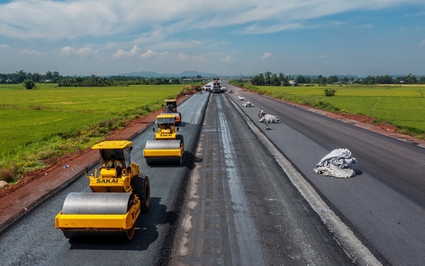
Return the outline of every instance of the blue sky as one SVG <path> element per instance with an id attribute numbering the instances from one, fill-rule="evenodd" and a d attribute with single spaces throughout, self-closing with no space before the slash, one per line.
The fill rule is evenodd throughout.
<path id="1" fill-rule="evenodd" d="M 12 73 L 21 70 L 43 74 L 47 71 L 58 71 L 62 75 L 114 75 L 137 71 L 152 71 L 164 74 L 176 74 L 188 70 L 226 75 L 252 75 L 268 71 L 275 73 L 313 75 L 398 75 L 425 75 L 425 0 L 239 0 L 171 0 L 81 0 L 77 1 L 33 0 L 0 1 L 0 73 Z"/>

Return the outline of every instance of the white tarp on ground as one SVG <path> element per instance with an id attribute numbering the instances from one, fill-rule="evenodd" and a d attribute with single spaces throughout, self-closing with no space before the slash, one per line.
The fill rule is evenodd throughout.
<path id="1" fill-rule="evenodd" d="M 246 99 L 246 98 L 242 96 L 238 96 L 238 100 L 243 101 L 247 100 Z"/>
<path id="2" fill-rule="evenodd" d="M 248 101 L 244 103 L 241 105 L 244 107 L 255 107 L 253 103 L 252 105 L 252 103 Z"/>
<path id="3" fill-rule="evenodd" d="M 321 174 L 325 176 L 332 176 L 338 178 L 347 178 L 355 176 L 358 169 L 357 161 L 353 156 L 352 158 L 351 152 L 347 149 L 343 148 L 339 148 L 332 151 L 320 160 L 319 162 L 313 170 L 318 174 Z"/>
<path id="4" fill-rule="evenodd" d="M 265 122 L 267 119 L 269 122 L 270 123 L 280 123 L 280 119 L 276 116 L 271 114 L 265 114 L 264 116 L 260 118 L 259 122 Z"/>

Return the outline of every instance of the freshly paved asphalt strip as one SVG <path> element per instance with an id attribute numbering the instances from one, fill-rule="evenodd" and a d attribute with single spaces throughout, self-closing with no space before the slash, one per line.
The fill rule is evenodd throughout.
<path id="1" fill-rule="evenodd" d="M 261 142 L 276 160 L 282 168 L 294 185 L 310 205 L 313 210 L 319 215 L 323 222 L 334 235 L 336 239 L 352 260 L 359 265 L 382 265 L 371 252 L 362 243 L 354 234 L 350 228 L 343 223 L 330 207 L 326 204 L 315 190 L 281 153 L 276 148 L 263 133 L 241 110 L 239 106 L 233 101 L 232 102 L 234 106 L 245 120 L 251 129 L 258 137 Z"/>

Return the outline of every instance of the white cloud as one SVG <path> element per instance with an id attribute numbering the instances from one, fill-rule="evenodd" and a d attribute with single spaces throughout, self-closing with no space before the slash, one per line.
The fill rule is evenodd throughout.
<path id="1" fill-rule="evenodd" d="M 159 54 L 155 51 L 149 50 L 144 53 L 139 56 L 142 58 L 142 59 L 155 57 Z"/>
<path id="2" fill-rule="evenodd" d="M 202 62 L 207 60 L 206 56 L 200 55 L 190 55 L 183 53 L 179 53 L 176 55 L 169 51 L 159 52 L 148 50 L 148 51 L 139 56 L 143 59 L 147 59 L 150 58 L 156 59 L 161 62 Z"/>
<path id="3" fill-rule="evenodd" d="M 0 44 L 0 50 L 7 49 L 9 49 L 9 46 L 5 44 Z"/>
<path id="4" fill-rule="evenodd" d="M 203 42 L 202 41 L 190 39 L 191 42 L 195 45 L 202 45 Z"/>
<path id="5" fill-rule="evenodd" d="M 77 50 L 76 51 L 76 55 L 79 57 L 83 57 L 83 58 L 98 54 L 98 51 L 97 50 L 93 50 L 89 48 L 82 48 Z"/>
<path id="6" fill-rule="evenodd" d="M 37 56 L 42 55 L 42 53 L 38 51 L 34 50 L 25 49 L 21 51 L 21 54 L 24 55 L 33 55 Z"/>
<path id="7" fill-rule="evenodd" d="M 76 49 L 71 48 L 73 47 L 67 46 L 63 48 L 62 47 L 61 53 L 62 55 L 69 56 L 73 55 L 73 54 L 75 50 Z"/>
<path id="8" fill-rule="evenodd" d="M 425 44 L 425 40 L 422 40 L 420 44 L 422 46 L 424 46 Z"/>
<path id="9" fill-rule="evenodd" d="M 183 53 L 179 53 L 177 56 L 177 60 L 180 61 L 187 61 L 191 59 L 191 58 L 190 56 Z"/>
<path id="10" fill-rule="evenodd" d="M 113 58 L 117 58 L 115 59 L 126 57 L 128 53 L 121 49 L 118 49 L 114 55 L 113 53 Z"/>
<path id="11" fill-rule="evenodd" d="M 261 58 L 262 59 L 275 58 L 275 56 L 269 52 L 265 52 Z"/>
<path id="12" fill-rule="evenodd" d="M 191 0 L 174 1 L 164 0 L 151 1 L 147 0 L 128 0 L 124 1 L 100 0 L 75 0 L 63 1 L 41 0 L 19 0 L 0 5 L 0 35 L 21 39 L 69 40 L 88 36 L 94 37 L 133 33 L 140 36 L 146 33 L 167 35 L 194 29 L 217 28 L 229 26 L 242 26 L 242 33 L 255 34 L 280 31 L 302 27 L 308 27 L 309 20 L 356 10 L 373 10 L 409 4 L 423 4 L 423 0 L 366 0 L 348 1 L 322 0 L 318 1 L 304 0 L 288 0 L 284 1 L 268 0 L 259 1 L 249 0 L 235 0 L 230 2 L 222 0 L 195 2 Z M 192 39 L 193 45 L 199 45 L 198 41 Z"/>
<path id="13" fill-rule="evenodd" d="M 406 14 L 405 13 L 404 17 L 420 17 L 425 16 L 425 12 L 418 12 L 420 13 Z"/>
<path id="14" fill-rule="evenodd" d="M 159 58 L 162 59 L 168 59 L 173 57 L 173 56 L 170 52 L 167 51 L 159 53 Z"/>
<path id="15" fill-rule="evenodd" d="M 136 46 L 138 45 L 134 45 L 134 46 L 129 52 L 129 54 L 133 55 L 137 55 L 139 52 L 140 50 L 141 49 Z"/>
<path id="16" fill-rule="evenodd" d="M 136 46 L 135 44 L 131 50 L 127 52 L 122 49 L 118 49 L 114 55 L 113 53 L 113 58 L 117 59 L 127 57 L 134 57 L 138 55 L 140 51 L 140 48 Z"/>
<path id="17" fill-rule="evenodd" d="M 192 56 L 193 61 L 197 61 L 200 62 L 205 61 L 208 59 L 204 56 L 200 55 L 195 55 L 197 56 Z"/>
<path id="18" fill-rule="evenodd" d="M 221 58 L 220 61 L 223 62 L 228 62 L 237 61 L 237 59 L 230 55 L 226 56 L 225 58 Z"/>
<path id="19" fill-rule="evenodd" d="M 245 34 L 262 34 L 273 33 L 282 31 L 286 30 L 299 29 L 305 27 L 300 23 L 291 23 L 277 24 L 264 26 L 257 23 L 244 28 L 246 29 L 242 32 Z"/>
<path id="20" fill-rule="evenodd" d="M 69 46 L 65 46 L 67 47 L 62 48 L 61 53 L 62 55 L 67 56 L 72 56 L 84 58 L 96 55 L 99 52 L 96 50 L 94 50 L 90 48 L 84 48 L 76 49 Z"/>
<path id="21" fill-rule="evenodd" d="M 193 56 L 183 53 L 179 53 L 176 55 L 168 51 L 159 52 L 155 50 L 147 50 L 146 52 L 140 53 L 140 49 L 135 45 L 131 51 L 127 52 L 119 48 L 113 56 L 114 59 L 123 58 L 130 58 L 138 56 L 141 60 L 150 59 L 156 59 L 160 61 L 173 62 L 189 62 L 204 61 L 207 59 L 201 55 L 197 55 Z"/>
<path id="22" fill-rule="evenodd" d="M 162 55 L 163 58 L 165 59 L 165 58 L 170 61 L 179 62 L 191 62 L 189 63 L 203 62 L 207 61 L 207 57 L 206 57 L 202 55 L 189 55 L 184 53 L 180 53 L 175 56 L 172 53 L 168 52 Z"/>

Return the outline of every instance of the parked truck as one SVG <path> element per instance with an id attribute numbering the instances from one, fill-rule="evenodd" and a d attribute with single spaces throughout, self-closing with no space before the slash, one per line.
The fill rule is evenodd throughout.
<path id="1" fill-rule="evenodd" d="M 220 81 L 220 79 L 218 78 L 214 78 L 213 83 L 212 91 L 215 93 L 219 93 L 223 92 L 221 88 Z"/>

